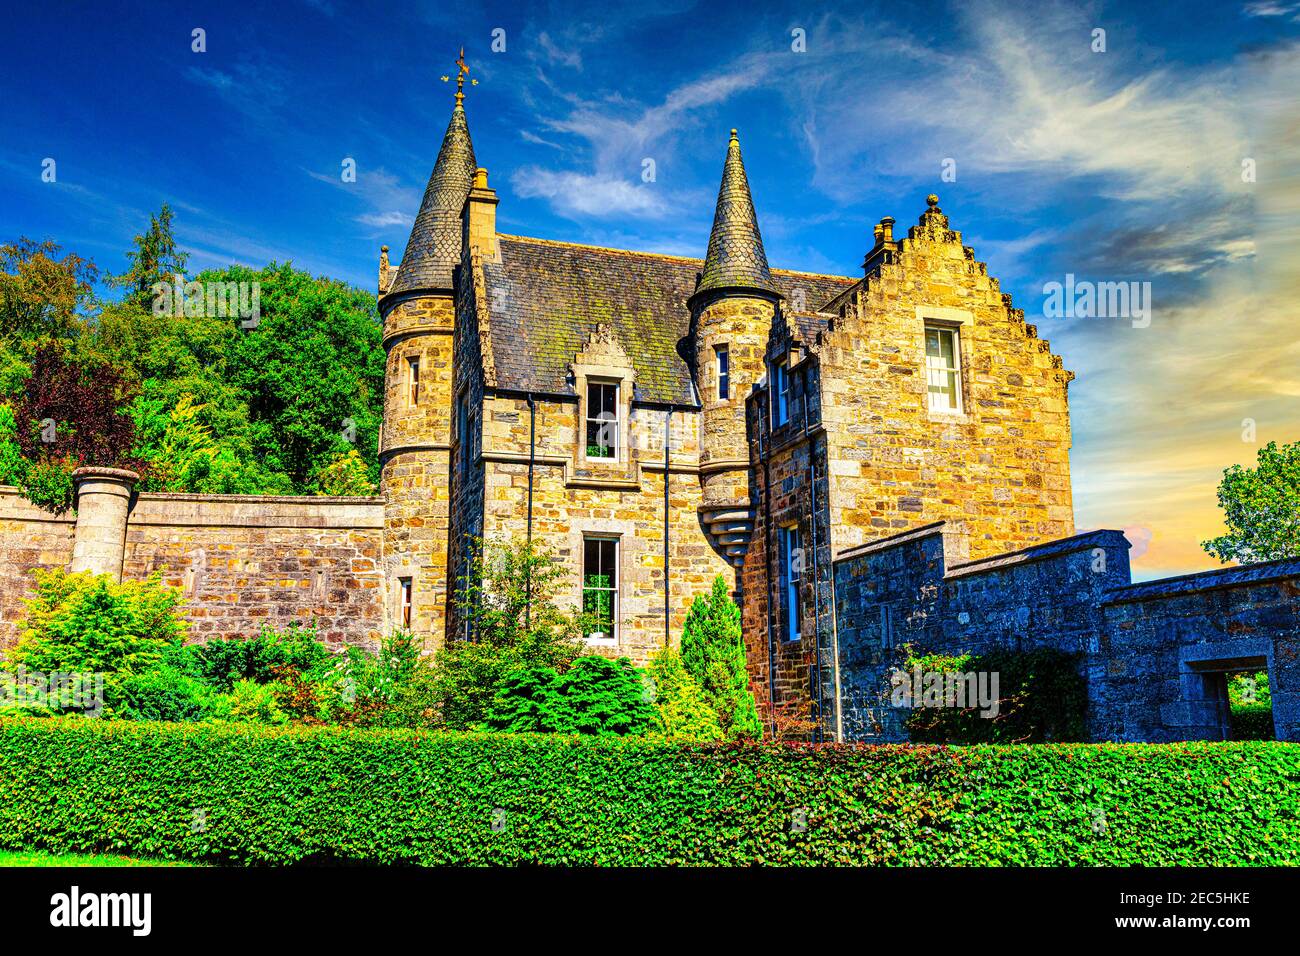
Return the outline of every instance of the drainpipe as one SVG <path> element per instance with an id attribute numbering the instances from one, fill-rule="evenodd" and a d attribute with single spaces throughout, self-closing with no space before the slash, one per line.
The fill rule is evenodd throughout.
<path id="1" fill-rule="evenodd" d="M 758 426 L 759 452 L 764 464 L 764 492 L 765 502 L 764 525 L 765 549 L 765 577 L 767 593 L 767 619 L 769 666 L 769 708 L 773 739 L 776 740 L 777 726 L 775 714 L 775 643 L 773 619 L 774 611 L 772 577 L 771 518 L 772 512 L 770 487 L 771 483 L 770 464 L 767 452 L 770 448 L 770 433 L 765 443 L 764 438 L 767 419 L 767 411 L 760 411 L 761 420 Z"/>
<path id="2" fill-rule="evenodd" d="M 528 473 L 528 483 L 526 530 L 526 541 L 531 546 L 532 534 L 534 487 L 535 449 L 535 401 L 531 390 L 526 396 L 530 417 L 530 427 Z M 530 627 L 531 617 L 531 563 L 526 574 L 526 591 L 525 624 L 526 630 Z"/>
<path id="3" fill-rule="evenodd" d="M 817 517 L 816 472 L 813 457 L 814 448 L 811 443 L 809 447 L 810 457 L 809 472 L 811 508 L 810 526 L 812 549 L 812 579 L 814 594 L 814 645 L 815 649 L 814 678 L 816 684 L 817 716 L 817 727 L 814 740 L 820 742 L 823 735 L 823 693 L 821 667 L 820 614 L 818 553 L 816 523 Z"/>
<path id="4" fill-rule="evenodd" d="M 671 427 L 673 406 L 669 405 L 665 415 L 664 460 L 664 543 L 663 547 L 665 608 L 664 615 L 664 648 L 670 647 L 670 549 L 669 545 L 670 525 L 671 444 Z"/>

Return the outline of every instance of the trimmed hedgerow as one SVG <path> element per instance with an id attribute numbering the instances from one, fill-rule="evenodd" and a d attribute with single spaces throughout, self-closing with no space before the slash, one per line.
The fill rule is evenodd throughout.
<path id="1" fill-rule="evenodd" d="M 1043 864 L 1244 865 L 1300 863 L 1300 746 L 1282 743 L 1140 745 L 926 746 L 675 744 L 641 738 L 590 738 L 327 728 L 162 724 L 69 718 L 43 719 L 0 719 L 0 845 L 65 852 L 109 851 L 164 858 L 269 865 L 342 862 L 432 864 Z"/>

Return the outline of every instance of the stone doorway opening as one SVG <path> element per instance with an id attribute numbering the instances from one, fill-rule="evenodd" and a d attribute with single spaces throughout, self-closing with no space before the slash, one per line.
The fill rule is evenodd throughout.
<path id="1" fill-rule="evenodd" d="M 1240 657 L 1185 660 L 1182 678 L 1184 699 L 1188 707 L 1189 724 L 1197 730 L 1200 739 L 1219 740 L 1241 740 L 1276 739 L 1271 704 L 1269 655 L 1244 655 Z"/>

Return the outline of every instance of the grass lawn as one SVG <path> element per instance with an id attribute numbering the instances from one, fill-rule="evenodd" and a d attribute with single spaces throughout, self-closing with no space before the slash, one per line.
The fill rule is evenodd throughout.
<path id="1" fill-rule="evenodd" d="M 196 864 L 184 862 L 144 859 L 112 854 L 55 854 L 42 851 L 16 851 L 0 850 L 0 867 L 139 867 L 162 866 L 192 866 Z"/>

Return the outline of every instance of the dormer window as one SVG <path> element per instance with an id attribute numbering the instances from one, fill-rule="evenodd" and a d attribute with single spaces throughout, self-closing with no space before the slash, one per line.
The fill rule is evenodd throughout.
<path id="1" fill-rule="evenodd" d="M 590 459 L 612 461 L 618 459 L 619 431 L 619 383 L 588 380 L 586 400 L 586 457 Z"/>
<path id="2" fill-rule="evenodd" d="M 789 419 L 789 371 L 785 363 L 785 356 L 771 365 L 770 381 L 771 385 L 772 417 L 773 427 L 785 424 Z"/>

